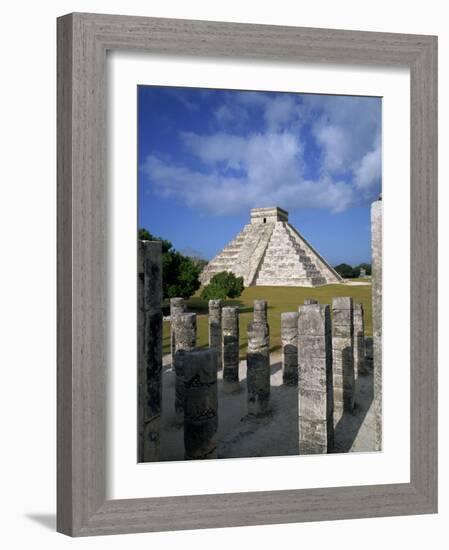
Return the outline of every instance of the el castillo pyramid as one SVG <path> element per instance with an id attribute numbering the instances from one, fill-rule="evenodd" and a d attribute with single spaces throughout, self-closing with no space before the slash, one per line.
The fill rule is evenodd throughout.
<path id="1" fill-rule="evenodd" d="M 241 232 L 216 256 L 207 264 L 200 276 L 201 284 L 206 285 L 217 272 L 228 271 L 232 272 L 237 276 L 243 276 L 245 286 L 304 286 L 313 287 L 328 284 L 341 282 L 342 278 L 288 221 L 288 212 L 278 207 L 251 209 L 250 223 L 246 224 Z"/>

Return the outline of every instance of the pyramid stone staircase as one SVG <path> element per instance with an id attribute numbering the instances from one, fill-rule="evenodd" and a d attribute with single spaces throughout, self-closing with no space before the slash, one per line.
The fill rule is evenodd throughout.
<path id="1" fill-rule="evenodd" d="M 239 234 L 215 257 L 206 266 L 200 276 L 200 280 L 203 285 L 207 284 L 215 274 L 224 271 L 231 271 L 237 276 L 243 276 L 245 286 L 317 286 L 332 283 L 341 282 L 341 278 L 313 248 L 288 222 L 288 213 L 284 210 L 277 207 L 270 208 L 259 208 L 251 210 L 251 223 L 247 224 Z"/>
<path id="2" fill-rule="evenodd" d="M 326 284 L 326 279 L 321 274 L 311 259 L 300 246 L 300 245 L 288 231 L 286 222 L 277 222 L 258 271 L 255 282 L 255 286 L 317 286 Z"/>

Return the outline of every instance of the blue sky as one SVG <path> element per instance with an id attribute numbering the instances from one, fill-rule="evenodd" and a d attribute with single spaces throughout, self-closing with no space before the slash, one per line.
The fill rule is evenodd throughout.
<path id="1" fill-rule="evenodd" d="M 370 204 L 381 192 L 381 98 L 165 87 L 138 86 L 138 224 L 154 234 L 170 240 L 179 251 L 200 253 L 205 259 L 212 259 L 249 221 L 249 208 L 267 206 L 280 206 L 289 212 L 289 220 L 320 253 L 333 265 L 343 262 L 354 264 L 370 261 Z"/>

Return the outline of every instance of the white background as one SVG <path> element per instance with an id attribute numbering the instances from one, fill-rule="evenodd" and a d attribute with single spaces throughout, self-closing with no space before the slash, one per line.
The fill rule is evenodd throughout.
<path id="1" fill-rule="evenodd" d="M 375 3 L 324 0 L 308 3 L 260 1 L 256 3 L 229 0 L 225 3 L 181 0 L 155 3 L 132 1 L 60 1 L 40 3 L 18 1 L 2 9 L 1 55 L 2 59 L 1 113 L 2 161 L 0 231 L 2 245 L 0 346 L 2 374 L 0 401 L 1 435 L 1 544 L 7 548 L 39 547 L 52 548 L 78 547 L 119 548 L 125 544 L 134 548 L 164 548 L 181 545 L 185 549 L 207 546 L 213 548 L 244 547 L 270 548 L 280 544 L 317 548 L 359 546 L 365 549 L 394 546 L 399 541 L 405 548 L 442 547 L 446 544 L 449 513 L 447 458 L 449 449 L 445 434 L 449 414 L 440 395 L 440 514 L 435 516 L 374 519 L 320 523 L 139 535 L 71 540 L 54 532 L 55 494 L 55 328 L 55 246 L 56 240 L 55 139 L 55 55 L 56 51 L 55 16 L 72 11 L 82 11 L 190 18 L 413 33 L 439 34 L 439 72 L 440 98 L 449 98 L 449 40 L 443 3 L 431 0 L 425 2 L 395 2 L 379 0 Z M 449 147 L 447 127 L 447 102 L 440 100 L 440 182 L 448 181 L 447 151 Z M 448 216 L 441 216 L 440 235 L 444 253 L 444 235 L 448 230 Z M 449 386 L 447 368 L 440 371 L 440 393 Z M 440 188 L 440 209 L 447 203 L 448 192 L 444 183 Z M 441 281 L 448 268 L 448 261 L 441 257 Z M 441 315 L 442 343 L 448 327 Z M 440 307 L 441 312 L 449 306 L 446 297 Z"/>

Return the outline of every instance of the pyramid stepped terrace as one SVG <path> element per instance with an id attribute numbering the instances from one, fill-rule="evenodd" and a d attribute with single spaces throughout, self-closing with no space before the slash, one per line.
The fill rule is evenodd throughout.
<path id="1" fill-rule="evenodd" d="M 250 223 L 244 226 L 243 230 L 216 256 L 207 264 L 200 276 L 201 284 L 206 285 L 215 274 L 224 271 L 231 271 L 237 276 L 243 276 L 245 286 L 301 286 L 314 287 L 329 284 L 342 282 L 340 275 L 335 271 L 288 221 L 288 212 L 278 207 L 251 209 Z"/>

